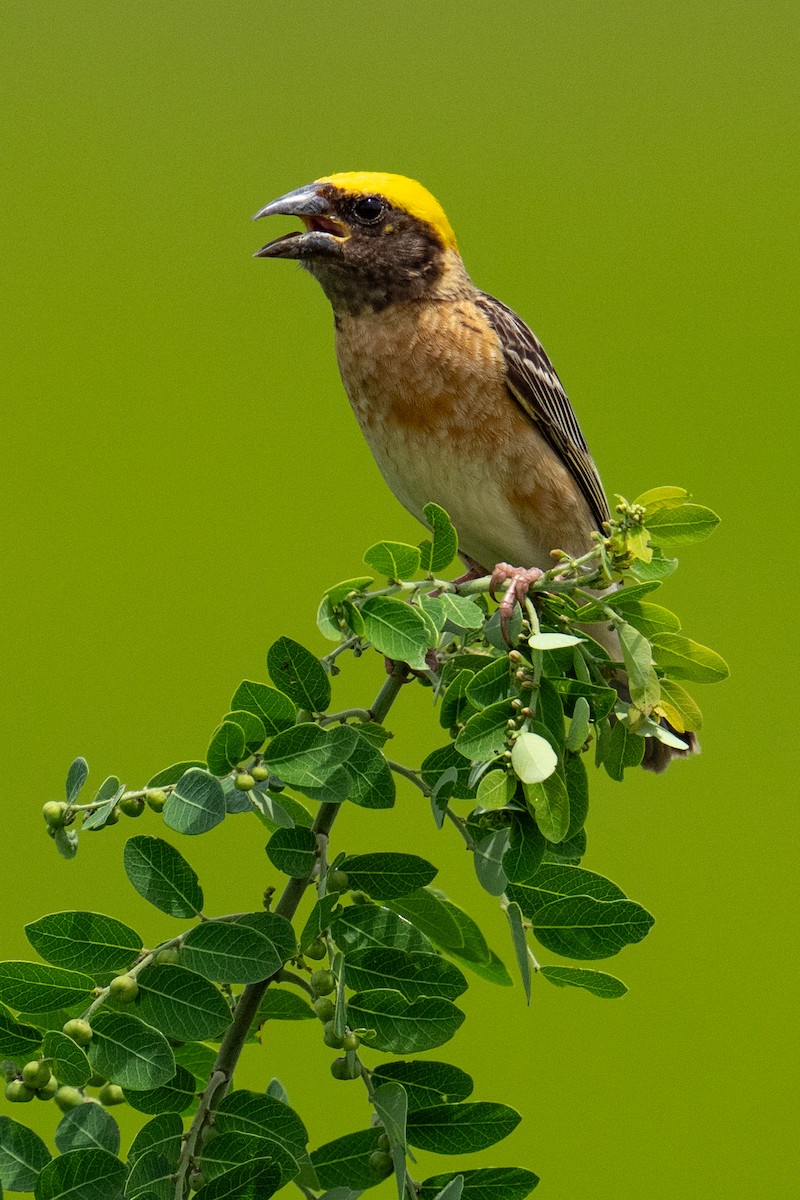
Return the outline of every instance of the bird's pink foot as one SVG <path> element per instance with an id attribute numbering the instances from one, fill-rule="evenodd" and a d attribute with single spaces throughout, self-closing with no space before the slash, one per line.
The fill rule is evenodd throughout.
<path id="1" fill-rule="evenodd" d="M 503 562 L 497 564 L 492 573 L 489 591 L 492 599 L 496 599 L 495 591 L 503 581 L 508 583 L 499 607 L 501 629 L 504 639 L 508 642 L 508 628 L 516 603 L 522 605 L 531 586 L 543 576 L 544 572 L 537 568 L 522 569 Z"/>

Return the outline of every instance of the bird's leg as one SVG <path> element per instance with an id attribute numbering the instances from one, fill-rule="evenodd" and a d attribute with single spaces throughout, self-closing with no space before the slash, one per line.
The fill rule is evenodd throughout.
<path id="1" fill-rule="evenodd" d="M 466 573 L 452 581 L 455 586 L 481 578 L 490 573 L 483 567 L 473 559 L 466 555 L 460 554 L 462 561 L 467 568 Z"/>
<path id="2" fill-rule="evenodd" d="M 516 603 L 522 604 L 528 593 L 529 588 L 543 576 L 544 572 L 538 568 L 533 567 L 527 569 L 515 567 L 506 562 L 496 564 L 492 573 L 489 591 L 492 599 L 496 599 L 495 593 L 498 586 L 507 581 L 508 585 L 499 604 L 500 626 L 504 639 L 508 642 L 508 628 Z"/>

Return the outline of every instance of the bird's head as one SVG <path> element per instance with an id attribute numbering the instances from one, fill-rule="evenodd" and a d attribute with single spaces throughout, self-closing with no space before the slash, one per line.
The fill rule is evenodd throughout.
<path id="1" fill-rule="evenodd" d="M 306 228 L 279 237 L 257 252 L 256 257 L 295 259 L 317 277 L 337 311 L 354 312 L 435 293 L 445 279 L 463 272 L 453 231 L 440 203 L 419 183 L 400 175 L 372 172 L 347 172 L 330 175 L 290 192 L 262 208 L 253 219 L 276 215 L 298 216 Z"/>

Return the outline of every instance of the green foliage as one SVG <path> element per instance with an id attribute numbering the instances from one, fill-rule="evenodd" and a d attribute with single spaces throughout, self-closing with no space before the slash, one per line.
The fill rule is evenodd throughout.
<path id="1" fill-rule="evenodd" d="M 55 1158 L 38 1136 L 8 1116 L 0 1116 L 0 1191 L 30 1190 L 43 1200 L 174 1200 L 198 1189 L 204 1200 L 266 1197 L 293 1180 L 310 1197 L 327 1190 L 330 1200 L 350 1200 L 393 1173 L 399 1197 L 409 1188 L 425 1200 L 523 1200 L 539 1182 L 531 1170 L 513 1167 L 461 1170 L 410 1181 L 414 1148 L 446 1155 L 475 1153 L 504 1139 L 520 1121 L 513 1107 L 472 1096 L 472 1078 L 459 1066 L 411 1056 L 449 1043 L 465 1020 L 459 1005 L 471 973 L 502 987 L 512 979 L 475 918 L 433 886 L 438 869 L 424 857 L 387 850 L 355 855 L 331 844 L 331 827 L 344 804 L 378 811 L 394 805 L 398 777 L 421 792 L 432 835 L 445 826 L 462 839 L 477 887 L 501 904 L 508 918 L 508 950 L 528 1000 L 537 987 L 577 988 L 602 999 L 620 999 L 628 989 L 612 975 L 580 964 L 617 955 L 646 936 L 654 918 L 605 875 L 584 867 L 591 758 L 618 782 L 653 750 L 686 751 L 703 718 L 685 683 L 719 682 L 728 672 L 719 655 L 682 634 L 679 618 L 651 598 L 678 563 L 664 551 L 703 539 L 718 519 L 679 488 L 660 488 L 618 505 L 614 519 L 582 559 L 560 558 L 502 629 L 485 579 L 454 584 L 440 578 L 457 554 L 457 536 L 442 508 L 425 507 L 432 535 L 418 547 L 385 540 L 367 550 L 364 561 L 382 578 L 354 577 L 327 590 L 318 613 L 319 630 L 337 645 L 322 660 L 292 638 L 279 637 L 266 654 L 270 682 L 242 681 L 210 734 L 205 759 L 176 762 L 130 792 L 112 775 L 82 804 L 88 766 L 80 757 L 69 768 L 64 799 L 44 804 L 44 827 L 64 857 L 74 857 L 82 835 L 143 813 L 180 835 L 198 836 L 243 813 L 266 844 L 264 905 L 251 913 L 208 915 L 195 869 L 172 843 L 148 832 L 126 839 L 122 865 L 133 888 L 166 918 L 186 923 L 147 949 L 137 931 L 116 917 L 79 909 L 41 916 L 24 929 L 41 962 L 0 962 L 0 1047 L 9 1103 L 55 1096 L 63 1114 L 55 1131 Z M 266 1021 L 301 1021 L 335 1053 L 330 1074 L 370 1100 L 375 1124 L 309 1150 L 306 1128 L 277 1079 L 262 1094 L 230 1087 L 242 1045 L 259 1040 Z M 395 698 L 421 692 L 438 704 L 439 743 L 418 767 L 393 761 L 385 722 Z M 345 660 L 371 652 L 387 657 L 387 680 L 371 706 L 332 712 L 332 682 Z M 121 1103 L 148 1117 L 122 1160 L 118 1127 L 106 1106 Z M 567 962 L 538 962 L 539 946 Z"/>

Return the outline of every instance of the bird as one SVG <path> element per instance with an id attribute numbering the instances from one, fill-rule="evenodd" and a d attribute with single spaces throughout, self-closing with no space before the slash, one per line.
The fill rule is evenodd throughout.
<path id="1" fill-rule="evenodd" d="M 491 574 L 494 584 L 507 579 L 506 602 L 513 604 L 552 561 L 550 552 L 557 548 L 576 558 L 586 552 L 610 515 L 601 479 L 567 394 L 538 337 L 514 311 L 473 284 L 461 257 L 454 231 L 439 201 L 417 180 L 386 172 L 336 172 L 286 193 L 257 211 L 254 220 L 277 215 L 298 217 L 304 227 L 265 244 L 254 257 L 295 260 L 318 280 L 332 307 L 339 370 L 350 404 L 384 479 L 400 502 L 422 523 L 424 506 L 432 501 L 445 509 L 459 533 L 459 552 L 471 578 Z M 673 755 L 687 753 L 648 738 L 644 766 L 661 771 Z"/>

